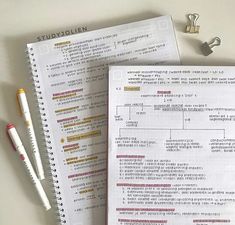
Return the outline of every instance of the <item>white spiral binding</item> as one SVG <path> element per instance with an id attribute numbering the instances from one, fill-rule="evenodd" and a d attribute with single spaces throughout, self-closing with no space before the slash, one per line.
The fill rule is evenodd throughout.
<path id="1" fill-rule="evenodd" d="M 46 174 L 49 181 L 53 196 L 53 205 L 57 212 L 56 213 L 58 221 L 61 224 L 65 224 L 67 223 L 66 219 L 66 215 L 64 214 L 63 201 L 61 195 L 61 193 L 59 181 L 57 178 L 56 163 L 55 165 L 54 154 L 52 148 L 50 136 L 51 130 L 50 132 L 49 127 L 47 121 L 47 116 L 45 110 L 45 106 L 43 100 L 43 98 L 40 86 L 40 82 L 36 63 L 36 58 L 35 60 L 34 55 L 33 48 L 29 47 L 26 52 L 28 56 L 28 60 L 30 67 L 33 83 L 33 91 L 37 102 L 37 106 L 39 114 L 40 127 L 42 132 L 41 133 L 43 144 L 47 151 L 46 154 L 46 160 L 48 165 L 46 167 Z"/>

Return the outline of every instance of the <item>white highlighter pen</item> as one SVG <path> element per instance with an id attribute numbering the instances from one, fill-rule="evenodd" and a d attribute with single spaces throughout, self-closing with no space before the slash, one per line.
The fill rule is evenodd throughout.
<path id="1" fill-rule="evenodd" d="M 8 124 L 6 128 L 9 136 L 15 149 L 18 153 L 21 159 L 28 174 L 31 178 L 32 182 L 33 183 L 40 198 L 46 210 L 48 210 L 52 207 L 51 206 L 44 190 L 36 174 L 28 157 L 24 147 L 16 130 L 13 124 Z"/>
<path id="2" fill-rule="evenodd" d="M 27 129 L 28 134 L 30 141 L 31 148 L 33 156 L 35 166 L 36 170 L 39 180 L 43 180 L 45 178 L 42 163 L 36 138 L 34 130 L 32 121 L 28 104 L 26 96 L 24 89 L 18 89 L 17 94 L 17 96 L 21 110 Z"/>

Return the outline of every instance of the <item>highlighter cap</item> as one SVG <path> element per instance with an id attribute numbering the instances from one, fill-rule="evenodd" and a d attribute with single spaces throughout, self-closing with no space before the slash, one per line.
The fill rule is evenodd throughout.
<path id="1" fill-rule="evenodd" d="M 17 99 L 18 104 L 20 112 L 20 115 L 23 116 L 26 121 L 28 121 L 30 116 L 29 114 L 28 116 L 29 112 L 29 108 L 26 96 L 25 91 L 23 88 L 19 88 L 21 89 L 18 89 L 16 93 Z"/>
<path id="2" fill-rule="evenodd" d="M 17 90 L 17 94 L 20 94 L 25 93 L 25 90 L 22 88 L 21 88 Z"/>
<path id="3" fill-rule="evenodd" d="M 15 127 L 12 123 L 8 123 L 10 124 L 7 124 L 6 129 L 8 130 L 12 128 L 16 128 Z"/>
<path id="4" fill-rule="evenodd" d="M 11 128 L 15 128 L 15 127 L 12 123 L 8 123 L 10 124 L 7 124 L 6 128 L 6 132 L 8 139 L 12 146 L 14 151 L 16 151 L 16 149 L 12 140 L 8 132 L 8 130 L 13 129 Z"/>

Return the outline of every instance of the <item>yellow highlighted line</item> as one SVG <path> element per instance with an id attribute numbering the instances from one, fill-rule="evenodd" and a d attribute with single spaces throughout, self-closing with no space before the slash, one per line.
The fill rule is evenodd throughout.
<path id="1" fill-rule="evenodd" d="M 124 91 L 140 91 L 140 87 L 138 86 L 125 86 L 124 89 Z"/>
<path id="2" fill-rule="evenodd" d="M 89 192 L 93 192 L 95 190 L 93 189 L 88 189 L 84 190 L 78 192 L 81 194 L 88 193 Z"/>
<path id="3" fill-rule="evenodd" d="M 61 96 L 57 96 L 52 98 L 53 100 L 67 98 L 76 96 L 76 93 L 74 93 L 70 94 Z"/>
<path id="4" fill-rule="evenodd" d="M 55 43 L 55 46 L 59 46 L 68 44 L 72 43 L 69 41 L 63 41 L 65 42 L 61 42 Z"/>
<path id="5" fill-rule="evenodd" d="M 55 110 L 55 114 L 56 113 L 67 111 L 72 110 L 79 108 L 79 106 L 75 106 L 77 107 L 71 107 L 57 110 Z"/>
<path id="6" fill-rule="evenodd" d="M 73 157 L 71 158 L 67 158 L 66 160 L 67 162 L 73 160 L 77 160 L 79 158 L 77 157 Z"/>
<path id="7" fill-rule="evenodd" d="M 78 140 L 85 139 L 97 136 L 100 136 L 101 134 L 101 130 L 94 130 L 96 131 L 92 131 L 84 133 L 77 135 L 68 136 L 67 139 L 68 142 L 76 141 Z"/>
<path id="8" fill-rule="evenodd" d="M 97 115 L 84 118 L 84 120 L 87 120 L 98 119 L 102 118 L 106 116 L 105 114 L 100 114 L 102 115 Z"/>
<path id="9" fill-rule="evenodd" d="M 99 157 L 95 156 L 93 157 L 91 157 L 83 159 L 79 159 L 75 160 L 67 161 L 67 164 L 72 164 L 85 162 L 95 160 Z"/>
<path id="10" fill-rule="evenodd" d="M 92 120 L 88 120 L 79 122 L 75 123 L 69 124 L 64 125 L 64 129 L 65 128 L 71 127 L 83 124 L 90 123 L 91 121 Z"/>
<path id="11" fill-rule="evenodd" d="M 78 146 L 76 147 L 75 147 L 64 149 L 64 152 L 75 150 L 79 149 L 79 146 Z"/>

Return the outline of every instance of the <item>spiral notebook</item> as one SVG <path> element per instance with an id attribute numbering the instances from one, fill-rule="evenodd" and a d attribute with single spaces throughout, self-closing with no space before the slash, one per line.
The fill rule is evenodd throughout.
<path id="1" fill-rule="evenodd" d="M 46 144 L 49 161 L 49 167 L 56 199 L 56 206 L 61 224 L 80 225 L 105 225 L 106 195 L 107 125 L 107 88 L 108 65 L 116 63 L 123 64 L 169 64 L 179 64 L 179 55 L 172 21 L 169 15 L 160 17 L 97 30 L 26 45 L 31 66 L 33 81 L 37 98 L 42 126 L 44 131 L 44 139 Z"/>

